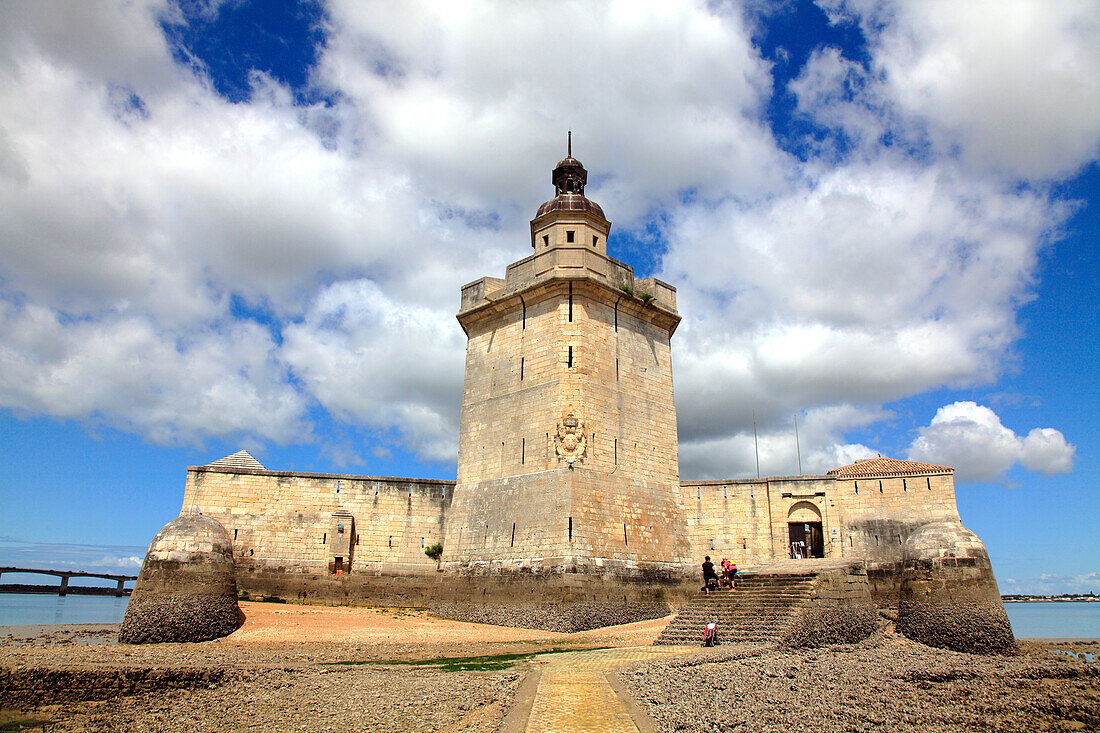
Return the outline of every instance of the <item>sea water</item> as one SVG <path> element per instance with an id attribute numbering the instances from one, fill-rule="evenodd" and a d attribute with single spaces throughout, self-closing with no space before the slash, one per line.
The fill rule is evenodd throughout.
<path id="1" fill-rule="evenodd" d="M 63 597 L 49 594 L 12 594 L 0 593 L 0 626 L 19 625 L 50 625 L 96 623 L 121 623 L 129 597 L 68 595 Z M 1036 603 L 1004 603 L 1016 638 L 1100 638 L 1100 602 L 1040 602 Z"/>
<path id="2" fill-rule="evenodd" d="M 74 624 L 121 623 L 130 597 L 74 595 L 0 593 L 0 626 L 19 625 L 51 625 Z"/>
<path id="3" fill-rule="evenodd" d="M 1004 604 L 1007 613 L 1012 626 L 1014 635 L 1018 638 L 1100 638 L 1100 602 L 1017 602 Z"/>

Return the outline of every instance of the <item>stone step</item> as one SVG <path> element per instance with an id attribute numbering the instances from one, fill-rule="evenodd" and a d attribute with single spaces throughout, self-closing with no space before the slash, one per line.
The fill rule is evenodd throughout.
<path id="1" fill-rule="evenodd" d="M 772 606 L 779 607 L 800 602 L 806 598 L 813 597 L 809 594 L 799 596 L 793 596 L 781 598 L 757 598 L 733 599 L 723 602 L 699 601 L 688 604 L 696 608 L 706 608 L 717 609 Z"/>
<path id="2" fill-rule="evenodd" d="M 721 589 L 708 595 L 701 592 L 692 597 L 660 634 L 655 644 L 701 644 L 706 623 L 717 622 L 719 641 L 775 641 L 784 632 L 797 609 L 812 596 L 816 573 L 782 574 L 739 575 L 735 589 Z"/>
<path id="3" fill-rule="evenodd" d="M 672 630 L 687 628 L 700 629 L 708 623 L 714 622 L 718 623 L 720 628 L 726 627 L 733 628 L 758 628 L 765 629 L 785 625 L 790 620 L 787 616 L 764 619 L 741 619 L 737 620 L 708 617 L 697 619 L 687 619 L 682 622 L 678 622 L 675 627 L 665 627 Z"/>
<path id="4" fill-rule="evenodd" d="M 766 620 L 776 618 L 784 618 L 788 616 L 790 608 L 780 612 L 759 613 L 755 612 L 729 613 L 701 611 L 692 611 L 678 615 L 678 618 L 685 621 L 691 620 L 708 619 L 719 619 L 738 620 L 742 619 L 750 621 L 755 620 Z"/>
<path id="5" fill-rule="evenodd" d="M 805 589 L 797 592 L 777 592 L 757 593 L 749 591 L 731 596 L 704 596 L 697 599 L 701 602 L 726 603 L 735 603 L 741 600 L 751 600 L 760 599 L 764 600 L 773 599 L 781 600 L 787 598 L 801 598 L 813 592 L 809 589 Z"/>

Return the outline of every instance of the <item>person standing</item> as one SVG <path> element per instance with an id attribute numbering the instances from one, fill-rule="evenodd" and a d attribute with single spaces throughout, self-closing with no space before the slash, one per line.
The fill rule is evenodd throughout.
<path id="1" fill-rule="evenodd" d="M 705 556 L 704 562 L 702 566 L 704 585 L 703 591 L 709 596 L 712 586 L 717 588 L 718 584 L 718 578 L 713 564 L 709 556 Z"/>

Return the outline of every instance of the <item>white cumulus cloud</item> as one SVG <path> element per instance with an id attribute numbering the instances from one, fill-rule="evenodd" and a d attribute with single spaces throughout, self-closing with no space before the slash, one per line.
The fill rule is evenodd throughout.
<path id="1" fill-rule="evenodd" d="M 958 151 L 969 165 L 1013 177 L 1044 179 L 1070 174 L 1100 154 L 1100 15 L 1093 0 L 1060 0 L 1051 3 L 1032 0 L 924 0 L 920 2 L 865 0 L 821 0 L 837 19 L 856 17 L 871 43 L 872 71 L 881 81 L 872 90 L 878 101 L 895 105 L 900 113 L 919 124 L 938 150 L 948 156 Z"/>
<path id="2" fill-rule="evenodd" d="M 942 386 L 994 381 L 1019 334 L 1015 309 L 1031 295 L 1038 256 L 1066 212 L 1051 196 L 1012 177 L 1058 176 L 1096 157 L 1095 30 L 1081 4 L 1068 1 L 1042 17 L 1022 4 L 991 25 L 959 7 L 837 5 L 833 12 L 866 23 L 871 69 L 819 48 L 791 88 L 806 120 L 844 131 L 853 148 L 825 143 L 803 161 L 778 146 L 767 119 L 772 77 L 738 8 L 705 2 L 333 3 L 326 9 L 326 41 L 311 79 L 328 103 L 302 106 L 291 91 L 259 73 L 249 100 L 222 100 L 200 64 L 176 62 L 159 24 L 187 22 L 164 1 L 150 0 L 82 11 L 60 2 L 9 2 L 0 7 L 0 406 L 38 414 L 109 422 L 161 442 L 196 442 L 208 437 L 287 442 L 315 440 L 310 414 L 318 406 L 340 421 L 363 423 L 425 459 L 453 462 L 465 340 L 453 317 L 461 285 L 527 255 L 528 220 L 550 192 L 548 169 L 563 155 L 564 129 L 574 129 L 574 151 L 590 168 L 589 192 L 621 231 L 652 238 L 662 276 L 678 287 L 684 322 L 673 341 L 684 477 L 739 475 L 755 470 L 750 418 L 756 410 L 765 473 L 798 470 L 788 423 L 796 412 L 805 418 L 804 469 L 823 470 L 872 452 L 845 434 L 887 417 L 883 404 Z M 1020 439 L 1020 461 L 1045 472 L 1059 471 L 1058 432 L 1048 428 Z M 919 156 L 880 144 L 884 133 L 930 144 Z M 1031 45 L 1047 54 L 1022 71 L 1018 51 Z M 355 460 L 347 445 L 321 445 L 322 452 Z"/>
<path id="3" fill-rule="evenodd" d="M 301 322 L 287 325 L 281 355 L 320 403 L 333 414 L 384 429 L 398 429 L 407 444 L 420 455 L 441 462 L 453 461 L 457 453 L 458 419 L 464 361 L 464 338 L 449 310 L 403 304 L 386 297 L 376 285 L 367 280 L 339 282 L 318 293 Z"/>
<path id="4" fill-rule="evenodd" d="M 1023 438 L 1003 425 L 998 415 L 989 408 L 971 401 L 961 401 L 939 408 L 929 425 L 922 428 L 908 450 L 911 459 L 953 466 L 960 481 L 994 481 L 1015 465 L 1050 475 L 1072 471 L 1075 448 L 1060 431 L 1050 428 L 1036 428 Z"/>

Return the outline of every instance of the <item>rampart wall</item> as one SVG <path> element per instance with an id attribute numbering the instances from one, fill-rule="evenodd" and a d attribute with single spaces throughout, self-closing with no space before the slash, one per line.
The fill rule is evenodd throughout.
<path id="1" fill-rule="evenodd" d="M 426 547 L 443 542 L 444 526 L 454 483 L 450 481 L 240 469 L 228 469 L 207 466 L 188 468 L 184 507 L 196 506 L 202 513 L 219 521 L 231 535 L 237 567 L 304 573 L 334 573 L 339 557 L 341 574 L 367 572 L 391 574 L 422 574 L 434 572 L 437 564 L 423 553 Z"/>
<path id="2" fill-rule="evenodd" d="M 875 596 L 883 597 L 896 592 L 902 566 L 904 541 L 923 524 L 959 518 L 953 484 L 953 474 L 949 472 L 860 478 L 840 478 L 830 475 L 717 481 L 683 482 L 681 487 L 693 552 L 697 558 L 709 553 L 716 562 L 724 556 L 743 566 L 789 557 L 789 523 L 820 522 L 823 530 L 824 557 L 864 559 Z"/>
<path id="3" fill-rule="evenodd" d="M 478 526 L 447 526 L 454 482 L 205 466 L 188 468 L 184 504 L 220 521 L 232 539 L 240 589 L 247 593 L 329 602 L 372 602 L 384 605 L 424 605 L 468 599 L 472 582 L 482 584 L 479 595 L 504 597 L 517 588 L 491 581 L 491 576 L 512 574 L 545 575 L 541 581 L 529 577 L 523 593 L 555 602 L 599 602 L 611 598 L 638 603 L 666 585 L 670 594 L 660 600 L 676 605 L 685 576 L 660 556 L 636 555 L 649 569 L 637 573 L 613 560 L 623 552 L 663 544 L 652 536 L 662 523 L 638 510 L 630 498 L 646 487 L 609 485 L 579 493 L 613 506 L 588 507 L 567 489 L 558 500 L 573 507 L 560 525 L 544 526 L 546 517 L 564 514 L 538 510 L 541 503 L 554 500 L 550 494 L 518 502 L 529 509 L 506 516 L 495 509 L 516 505 L 515 501 L 490 501 L 478 511 L 484 522 Z M 929 522 L 958 518 L 951 473 L 844 479 L 829 475 L 680 483 L 692 558 L 686 570 L 690 578 L 701 556 L 728 557 L 743 567 L 788 557 L 790 522 L 821 522 L 825 557 L 864 559 L 873 591 L 879 598 L 896 592 L 904 542 L 915 529 Z M 483 562 L 438 572 L 440 566 L 423 552 L 435 543 L 462 543 L 459 534 L 477 530 L 487 551 Z M 596 593 L 584 595 L 559 572 L 563 568 L 608 578 Z M 506 496 L 515 478 L 502 478 L 484 498 Z M 560 469 L 534 477 L 548 479 L 559 472 L 576 481 L 591 472 Z M 590 567 L 585 557 L 609 558 L 610 564 Z"/>

